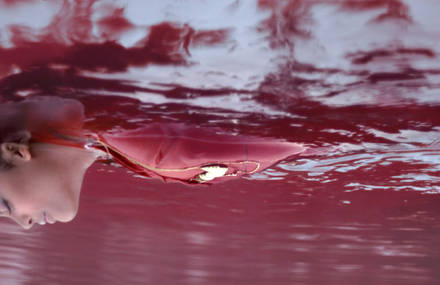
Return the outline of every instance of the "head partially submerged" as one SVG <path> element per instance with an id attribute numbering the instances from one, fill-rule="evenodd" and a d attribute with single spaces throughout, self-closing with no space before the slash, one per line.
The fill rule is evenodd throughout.
<path id="1" fill-rule="evenodd" d="M 22 113 L 23 108 L 17 108 L 14 121 L 9 110 L 9 117 L 1 117 L 3 126 L 0 139 L 0 214 L 10 218 L 26 229 L 37 223 L 41 224 L 70 221 L 74 218 L 77 212 L 81 187 L 84 175 L 87 169 L 96 159 L 96 155 L 82 148 L 55 144 L 33 141 L 27 123 L 23 123 L 21 118 L 28 116 Z M 10 110 L 14 105 L 8 105 Z M 41 104 L 37 107 L 41 108 Z"/>

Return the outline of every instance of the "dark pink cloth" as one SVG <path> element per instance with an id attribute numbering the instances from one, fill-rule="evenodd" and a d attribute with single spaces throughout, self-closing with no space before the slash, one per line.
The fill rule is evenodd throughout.
<path id="1" fill-rule="evenodd" d="M 176 180 L 189 183 L 195 182 L 194 177 L 205 172 L 202 167 L 212 165 L 227 167 L 228 169 L 224 177 L 219 177 L 206 183 L 214 183 L 263 170 L 288 157 L 305 151 L 305 147 L 299 144 L 287 142 L 275 139 L 269 139 L 223 134 L 211 129 L 191 127 L 180 124 L 154 124 L 140 129 L 113 134 L 99 134 L 100 141 L 106 145 L 116 160 L 138 173 L 152 177 L 160 177 L 166 180 Z"/>

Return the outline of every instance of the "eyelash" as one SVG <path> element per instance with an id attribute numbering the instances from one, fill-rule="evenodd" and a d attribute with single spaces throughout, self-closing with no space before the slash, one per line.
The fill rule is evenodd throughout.
<path id="1" fill-rule="evenodd" d="M 2 204 L 3 204 L 8 211 L 9 214 L 11 214 L 11 207 L 9 202 L 5 199 L 1 199 Z"/>

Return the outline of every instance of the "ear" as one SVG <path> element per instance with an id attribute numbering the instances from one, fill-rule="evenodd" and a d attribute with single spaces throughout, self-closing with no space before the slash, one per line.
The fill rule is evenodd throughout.
<path id="1" fill-rule="evenodd" d="M 3 160 L 4 160 L 9 163 L 13 164 L 30 161 L 31 157 L 28 144 L 27 143 L 23 143 L 5 142 L 0 145 L 1 153 Z"/>

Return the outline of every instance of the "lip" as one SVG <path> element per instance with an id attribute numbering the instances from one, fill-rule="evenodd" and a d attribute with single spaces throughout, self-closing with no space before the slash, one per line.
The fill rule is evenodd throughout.
<path id="1" fill-rule="evenodd" d="M 53 224 L 57 221 L 51 216 L 51 215 L 46 212 L 43 212 L 43 216 L 40 222 L 38 223 L 41 225 L 45 225 L 46 223 Z"/>

